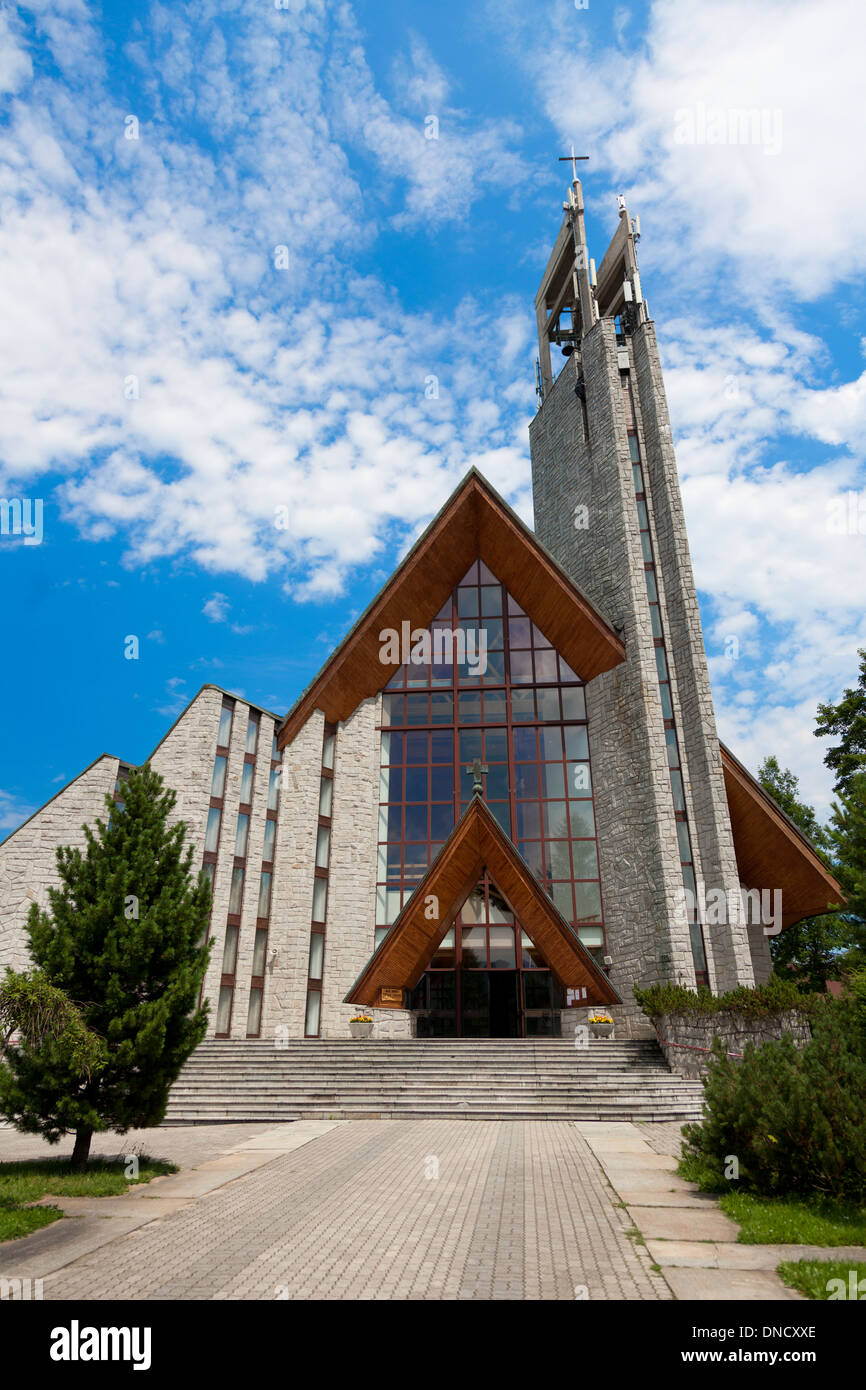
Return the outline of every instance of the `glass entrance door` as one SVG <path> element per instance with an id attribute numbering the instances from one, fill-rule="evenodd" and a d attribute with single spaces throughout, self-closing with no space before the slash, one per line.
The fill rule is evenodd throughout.
<path id="1" fill-rule="evenodd" d="M 412 1006 L 416 1014 L 418 1037 L 495 1037 L 558 1036 L 561 1030 L 559 1010 L 564 1006 L 564 990 L 486 873 L 448 932 L 414 991 Z"/>

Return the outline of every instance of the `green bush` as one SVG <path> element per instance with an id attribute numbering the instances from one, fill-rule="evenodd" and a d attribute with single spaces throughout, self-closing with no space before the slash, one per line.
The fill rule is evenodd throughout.
<path id="1" fill-rule="evenodd" d="M 672 1013 L 713 1014 L 723 1012 L 733 1012 L 752 1017 L 768 1017 L 795 1009 L 811 1015 L 819 1012 L 824 1002 L 821 996 L 801 991 L 793 982 L 772 974 L 764 984 L 752 987 L 739 986 L 726 994 L 716 995 L 703 986 L 696 991 L 668 982 L 643 989 L 633 986 L 634 998 L 650 1018 Z"/>
<path id="2" fill-rule="evenodd" d="M 751 1190 L 765 1195 L 810 1194 L 860 1201 L 866 1198 L 866 979 L 861 977 L 841 1000 L 825 1001 L 813 1016 L 811 1041 L 799 1049 L 789 1036 L 757 1046 L 747 1043 L 742 1061 L 726 1057 L 716 1039 L 706 1081 L 702 1123 L 684 1126 L 684 1157 L 725 1185 L 725 1167 L 730 1156 L 738 1159 L 739 1177 L 729 1190 Z"/>

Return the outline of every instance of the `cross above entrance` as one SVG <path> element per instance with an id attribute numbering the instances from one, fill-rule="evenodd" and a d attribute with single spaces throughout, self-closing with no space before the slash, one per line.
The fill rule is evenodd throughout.
<path id="1" fill-rule="evenodd" d="M 489 770 L 486 764 L 482 763 L 481 759 L 477 758 L 470 764 L 465 767 L 464 772 L 473 774 L 473 794 L 483 795 L 483 789 L 482 776 L 488 772 Z"/>

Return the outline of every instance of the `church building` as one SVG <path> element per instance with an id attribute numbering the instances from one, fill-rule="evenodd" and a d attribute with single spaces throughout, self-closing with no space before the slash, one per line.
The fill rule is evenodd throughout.
<path id="1" fill-rule="evenodd" d="M 575 177 L 536 300 L 539 406 L 530 428 L 535 531 L 529 529 L 478 471 L 469 472 L 292 709 L 270 712 L 209 684 L 199 691 L 148 759 L 173 789 L 200 867 L 212 884 L 211 955 L 204 988 L 214 1038 L 346 1039 L 352 1017 L 369 1012 L 377 1038 L 560 1037 L 598 1008 L 612 1016 L 619 1038 L 646 1036 L 649 1025 L 634 1002 L 633 988 L 667 980 L 720 992 L 765 980 L 770 970 L 769 934 L 841 902 L 841 891 L 812 846 L 718 738 L 655 331 L 641 286 L 636 253 L 639 229 L 623 204 L 615 234 L 597 269 L 587 253 L 581 183 Z M 102 814 L 106 792 L 121 800 L 129 763 L 104 753 L 0 845 L 0 967 L 27 965 L 24 925 L 31 900 L 46 903 L 58 845 L 83 845 L 82 824 Z"/>

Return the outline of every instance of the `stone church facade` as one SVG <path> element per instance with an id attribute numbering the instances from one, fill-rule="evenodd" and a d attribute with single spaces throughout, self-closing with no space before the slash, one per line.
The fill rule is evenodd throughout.
<path id="1" fill-rule="evenodd" d="M 547 1036 L 567 1033 L 595 1007 L 612 1013 L 621 1037 L 647 1030 L 631 988 L 666 980 L 723 991 L 764 980 L 770 970 L 769 934 L 841 901 L 841 892 L 809 843 L 718 740 L 658 349 L 637 269 L 637 229 L 626 210 L 597 272 L 586 247 L 580 182 L 575 178 L 538 296 L 539 408 L 530 430 L 536 532 L 530 531 L 477 471 L 467 476 L 288 715 L 259 708 L 210 684 L 201 689 L 148 759 L 173 789 L 199 865 L 212 884 L 211 955 L 204 987 L 214 1037 L 340 1038 L 358 1011 L 370 1011 L 378 1037 Z M 129 763 L 104 753 L 0 846 L 0 967 L 27 965 L 24 925 L 30 901 L 46 902 L 59 844 L 83 844 L 81 825 L 102 814 L 106 793 L 121 801 Z M 565 358 L 554 379 L 551 347 Z"/>

